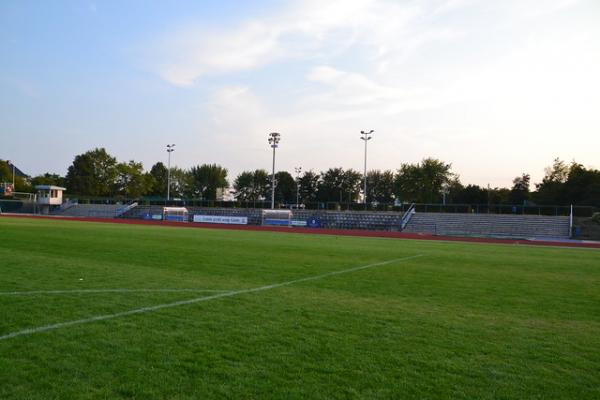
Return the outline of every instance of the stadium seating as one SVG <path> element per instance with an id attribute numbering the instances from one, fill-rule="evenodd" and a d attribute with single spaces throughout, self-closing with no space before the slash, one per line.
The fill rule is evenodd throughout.
<path id="1" fill-rule="evenodd" d="M 446 213 L 415 213 L 405 228 L 404 232 L 443 235 L 517 238 L 569 238 L 569 217 L 539 216 L 529 215 Z M 306 210 L 294 210 L 292 220 L 307 220 L 314 217 L 319 219 L 322 228 L 337 229 L 358 229 L 392 231 L 400 231 L 402 213 L 390 212 L 338 211 Z M 247 216 L 249 225 L 261 225 L 261 209 L 221 208 L 187 207 L 190 215 L 197 214 L 225 216 Z M 124 213 L 121 217 L 128 218 L 142 218 L 150 214 L 162 214 L 162 206 L 137 206 Z"/>
<path id="2" fill-rule="evenodd" d="M 376 230 L 395 231 L 399 230 L 400 225 L 400 221 L 402 214 L 389 212 L 380 212 L 376 213 L 370 212 L 355 212 L 333 211 L 321 211 L 299 210 L 294 212 L 294 219 L 307 219 L 313 217 L 319 218 L 321 222 L 321 227 L 333 229 L 359 229 Z"/>
<path id="3" fill-rule="evenodd" d="M 403 231 L 413 233 L 424 233 L 440 235 L 475 236 L 522 238 L 569 238 L 569 217 L 525 215 L 485 214 L 445 213 L 416 213 Z"/>
<path id="4" fill-rule="evenodd" d="M 67 208 L 55 210 L 50 214 L 55 215 L 77 217 L 111 218 L 113 218 L 118 215 L 118 211 L 123 208 L 123 205 L 117 204 L 74 204 Z"/>

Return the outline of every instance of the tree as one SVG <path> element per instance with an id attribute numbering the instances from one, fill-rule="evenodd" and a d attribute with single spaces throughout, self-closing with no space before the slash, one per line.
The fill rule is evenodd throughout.
<path id="1" fill-rule="evenodd" d="M 562 204 L 566 202 L 565 193 L 566 186 L 565 184 L 569 176 L 569 168 L 563 161 L 556 157 L 552 166 L 545 168 L 545 175 L 541 183 L 535 185 L 536 187 L 536 191 L 533 195 L 533 199 L 538 203 L 543 204 L 550 204 L 554 205 L 558 204 Z"/>
<path id="2" fill-rule="evenodd" d="M 217 194 L 217 190 L 228 187 L 227 176 L 227 170 L 219 165 L 215 164 L 202 164 L 204 165 L 192 167 L 190 173 L 192 191 L 195 196 L 201 196 L 202 199 L 209 200 L 216 200 Z"/>
<path id="3" fill-rule="evenodd" d="M 461 184 L 460 186 L 452 185 L 450 187 L 450 198 L 453 203 L 464 204 L 487 204 L 488 202 L 489 193 L 487 189 L 476 185 L 469 184 L 469 185 L 463 187 Z"/>
<path id="4" fill-rule="evenodd" d="M 530 188 L 530 175 L 523 173 L 521 176 L 517 177 L 513 180 L 513 186 L 510 192 L 509 197 L 509 201 L 513 204 L 525 204 L 530 197 L 529 186 Z"/>
<path id="5" fill-rule="evenodd" d="M 252 201 L 254 202 L 266 199 L 269 191 L 269 176 L 268 172 L 262 169 L 260 169 L 253 171 L 244 171 L 237 176 L 234 182 L 235 199 L 242 201 Z"/>
<path id="6" fill-rule="evenodd" d="M 345 171 L 341 168 L 331 168 L 326 171 L 321 173 L 321 178 L 318 185 L 317 197 L 319 201 L 328 202 L 351 202 L 356 200 L 360 191 L 362 174 L 357 171 L 350 169 Z"/>
<path id="7" fill-rule="evenodd" d="M 489 204 L 506 204 L 510 203 L 510 189 L 506 188 L 496 188 L 498 187 L 491 189 L 489 193 L 490 198 L 489 200 Z"/>
<path id="8" fill-rule="evenodd" d="M 8 162 L 5 161 L 0 159 L 0 183 L 9 182 L 13 183 L 12 182 L 12 172 L 9 167 Z"/>
<path id="9" fill-rule="evenodd" d="M 180 169 L 182 168 L 172 167 L 170 177 L 171 177 L 170 188 L 170 197 L 182 198 L 186 198 L 193 197 L 193 186 L 191 174 L 186 170 Z"/>
<path id="10" fill-rule="evenodd" d="M 0 183 L 13 183 L 13 169 L 10 162 L 5 160 L 0 160 Z M 17 168 L 17 172 L 14 178 L 15 188 L 14 186 L 14 191 L 19 192 L 32 192 L 33 190 L 27 176 L 20 175 L 20 174 Z"/>
<path id="11" fill-rule="evenodd" d="M 600 206 L 600 171 L 593 169 L 586 169 L 583 165 L 573 162 L 569 169 L 569 174 L 564 186 L 565 196 L 565 205 L 570 204 Z"/>
<path id="12" fill-rule="evenodd" d="M 312 171 L 306 171 L 299 179 L 300 202 L 304 204 L 309 203 L 316 202 L 319 185 L 320 175 L 315 173 Z"/>
<path id="13" fill-rule="evenodd" d="M 376 201 L 382 203 L 389 203 L 393 201 L 394 197 L 394 173 L 390 170 L 383 171 L 375 170 L 367 172 L 367 202 L 371 202 Z"/>
<path id="14" fill-rule="evenodd" d="M 318 185 L 317 197 L 319 201 L 326 202 L 342 202 L 343 198 L 344 182 L 344 172 L 342 168 L 329 168 L 328 170 L 320 174 L 321 178 Z"/>
<path id="15" fill-rule="evenodd" d="M 396 175 L 395 184 L 395 193 L 397 198 L 407 202 L 432 203 L 440 201 L 442 189 L 451 182 L 454 176 L 451 172 L 451 164 L 447 164 L 439 160 L 431 158 L 425 158 L 421 163 L 413 164 L 402 164 Z"/>
<path id="16" fill-rule="evenodd" d="M 532 194 L 533 199 L 540 204 L 565 205 L 573 204 L 578 205 L 600 206 L 600 171 L 593 169 L 587 169 L 582 165 L 574 161 L 568 166 L 558 158 L 554 160 L 553 165 L 545 169 L 545 175 L 541 183 L 536 184 L 536 192 Z"/>
<path id="17" fill-rule="evenodd" d="M 275 180 L 276 184 L 275 191 L 275 200 L 278 202 L 288 204 L 295 203 L 296 199 L 296 183 L 294 179 L 291 174 L 286 171 L 280 171 L 275 174 Z"/>
<path id="18" fill-rule="evenodd" d="M 161 162 L 156 162 L 152 167 L 149 173 L 150 178 L 151 182 L 151 187 L 148 194 L 159 196 L 166 197 L 167 189 L 168 171 L 166 166 Z"/>
<path id="19" fill-rule="evenodd" d="M 72 164 L 68 169 L 66 179 L 67 189 L 69 193 L 93 196 L 108 196 L 112 195 L 115 181 L 117 174 L 117 162 L 116 158 L 107 153 L 104 148 L 98 148 L 76 156 Z"/>
<path id="20" fill-rule="evenodd" d="M 549 182 L 553 182 L 564 183 L 567 181 L 569 174 L 569 167 L 563 161 L 558 158 L 556 158 L 553 163 L 552 167 L 545 167 L 545 174 L 544 181 Z"/>
<path id="21" fill-rule="evenodd" d="M 131 160 L 127 163 L 120 163 L 116 165 L 117 175 L 115 183 L 115 192 L 127 198 L 133 199 L 138 198 L 148 193 L 151 188 L 152 182 L 150 177 L 146 174 L 144 174 L 142 162 L 137 162 Z"/>
<path id="22" fill-rule="evenodd" d="M 362 175 L 361 173 L 353 169 L 349 169 L 343 173 L 342 188 L 344 196 L 343 197 L 346 202 L 349 203 L 357 201 L 361 189 Z"/>
<path id="23" fill-rule="evenodd" d="M 36 176 L 31 179 L 31 183 L 34 187 L 38 185 L 48 185 L 61 186 L 61 187 L 66 185 L 65 178 L 57 174 L 49 173 L 44 173 L 46 174 Z"/>

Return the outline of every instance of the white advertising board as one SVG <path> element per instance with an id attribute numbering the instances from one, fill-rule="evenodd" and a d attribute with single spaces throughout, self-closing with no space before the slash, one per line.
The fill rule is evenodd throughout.
<path id="1" fill-rule="evenodd" d="M 298 227 L 306 227 L 307 225 L 307 221 L 305 220 L 291 220 L 291 226 Z"/>
<path id="2" fill-rule="evenodd" d="M 248 225 L 248 217 L 226 216 L 200 215 L 193 215 L 193 222 L 204 223 L 230 224 L 235 224 Z"/>

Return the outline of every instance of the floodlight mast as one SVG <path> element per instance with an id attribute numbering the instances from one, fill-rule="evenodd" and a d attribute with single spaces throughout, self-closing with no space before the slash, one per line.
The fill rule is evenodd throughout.
<path id="1" fill-rule="evenodd" d="M 372 139 L 372 136 L 371 136 L 374 132 L 374 130 L 370 130 L 369 132 L 361 131 L 361 135 L 363 135 L 359 138 L 364 141 L 364 172 L 363 176 L 364 180 L 364 190 L 363 192 L 364 196 L 364 200 L 365 210 L 367 207 L 367 142 Z"/>
<path id="2" fill-rule="evenodd" d="M 300 180 L 300 176 L 302 168 L 301 166 L 299 167 L 295 167 L 296 177 L 297 189 L 296 204 L 296 208 L 299 208 L 299 198 Z"/>
<path id="3" fill-rule="evenodd" d="M 170 175 L 171 169 L 170 165 L 171 159 L 171 154 L 174 150 L 175 144 L 167 144 L 166 146 L 168 154 L 168 170 L 167 189 L 167 201 L 171 200 L 170 199 Z"/>
<path id="4" fill-rule="evenodd" d="M 274 132 L 270 132 L 268 140 L 270 146 L 273 150 L 272 171 L 272 188 L 271 205 L 271 209 L 274 209 L 275 191 L 275 156 L 277 147 L 281 137 L 280 133 Z"/>

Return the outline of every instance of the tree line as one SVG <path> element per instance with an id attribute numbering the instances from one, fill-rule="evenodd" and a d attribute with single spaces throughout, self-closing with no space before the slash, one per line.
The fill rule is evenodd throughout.
<path id="1" fill-rule="evenodd" d="M 552 165 L 546 168 L 543 181 L 532 186 L 530 176 L 526 173 L 514 178 L 512 186 L 508 188 L 493 188 L 461 183 L 458 175 L 451 171 L 451 164 L 432 158 L 426 158 L 417 163 L 404 163 L 396 170 L 372 170 L 367 173 L 367 203 L 388 203 L 398 202 L 463 204 L 576 205 L 600 206 L 600 171 L 586 167 L 574 161 L 569 164 L 556 158 Z M 119 162 L 103 148 L 96 148 L 75 157 L 65 177 L 48 173 L 31 178 L 30 187 L 22 181 L 16 190 L 26 191 L 37 184 L 52 184 L 66 187 L 68 194 L 93 197 L 120 197 L 132 199 L 151 196 L 166 197 L 168 173 L 167 167 L 161 162 L 155 163 L 147 172 L 140 161 Z M 202 164 L 186 169 L 171 167 L 171 197 L 216 200 L 219 191 L 230 189 L 236 200 L 247 202 L 258 202 L 271 199 L 271 177 L 269 172 L 263 169 L 240 172 L 229 185 L 228 170 L 217 164 Z M 363 175 L 359 171 L 337 167 L 318 172 L 306 171 L 295 178 L 288 171 L 280 171 L 275 174 L 275 198 L 278 203 L 290 204 L 324 202 L 350 203 L 362 201 Z M 10 175 L 0 167 L 0 181 L 7 181 Z"/>

